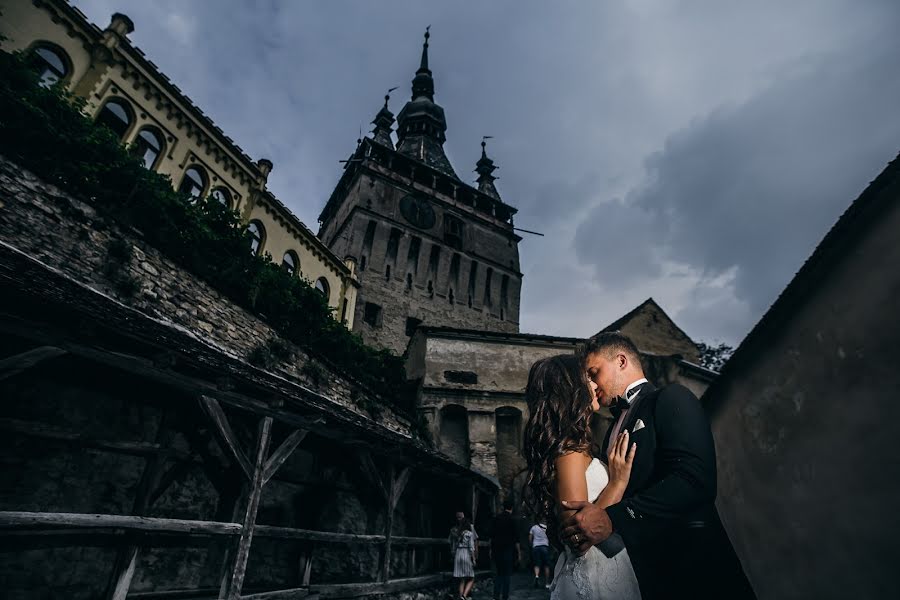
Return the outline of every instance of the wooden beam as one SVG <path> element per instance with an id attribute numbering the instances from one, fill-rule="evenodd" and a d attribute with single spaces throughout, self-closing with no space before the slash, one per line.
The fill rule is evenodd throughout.
<path id="1" fill-rule="evenodd" d="M 409 466 L 403 468 L 399 476 L 391 480 L 391 491 L 388 503 L 391 511 L 395 510 L 401 496 L 408 482 L 411 471 Z"/>
<path id="2" fill-rule="evenodd" d="M 292 432 L 272 454 L 265 464 L 263 470 L 263 478 L 262 483 L 264 486 L 307 435 L 307 430 L 298 429 Z"/>
<path id="3" fill-rule="evenodd" d="M 176 449 L 166 448 L 157 443 L 143 442 L 126 442 L 98 439 L 86 435 L 80 432 L 71 431 L 45 424 L 29 421 L 7 418 L 0 418 L 0 431 L 15 433 L 42 439 L 49 439 L 78 444 L 82 446 L 137 456 L 151 456 L 160 454 L 185 460 L 193 459 L 190 454 Z"/>
<path id="4" fill-rule="evenodd" d="M 211 421 L 220 444 L 234 459 L 248 479 L 253 478 L 253 467 L 241 448 L 224 412 L 216 399 L 202 394 L 199 399 L 201 405 Z"/>
<path id="5" fill-rule="evenodd" d="M 41 529 L 50 529 L 58 527 L 67 527 L 87 529 L 102 529 L 113 528 L 134 531 L 188 535 L 240 535 L 242 528 L 241 524 L 218 522 L 103 514 L 64 513 L 11 511 L 0 511 L 0 529 L 22 529 L 26 528 Z"/>
<path id="6" fill-rule="evenodd" d="M 306 587 L 298 588 L 264 592 L 241 596 L 241 600 L 301 600 L 309 596 L 311 591 Z"/>
<path id="7" fill-rule="evenodd" d="M 255 459 L 248 488 L 247 505 L 237 550 L 231 572 L 230 584 L 226 593 L 220 595 L 220 600 L 239 600 L 244 579 L 254 530 L 259 501 L 263 485 L 263 473 L 270 440 L 273 420 L 267 416 L 260 420 Z"/>
<path id="8" fill-rule="evenodd" d="M 42 346 L 26 352 L 0 360 L 0 381 L 4 380 L 41 363 L 47 360 L 67 354 L 67 350 L 52 346 Z"/>
<path id="9" fill-rule="evenodd" d="M 386 503 L 389 497 L 388 488 L 385 486 L 381 476 L 369 452 L 364 451 L 359 453 L 359 464 L 363 473 L 371 485 L 377 489 Z"/>

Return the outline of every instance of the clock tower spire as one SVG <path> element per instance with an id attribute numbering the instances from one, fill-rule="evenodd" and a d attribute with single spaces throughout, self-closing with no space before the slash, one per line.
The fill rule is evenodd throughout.
<path id="1" fill-rule="evenodd" d="M 518 240 L 511 222 L 516 209 L 502 201 L 493 183 L 496 167 L 483 146 L 477 166 L 478 180 L 473 186 L 460 180 L 443 151 L 447 125 L 443 108 L 434 102 L 434 79 L 429 64 L 430 29 L 426 29 L 420 64 L 412 81 L 412 95 L 397 117 L 397 147 L 391 141 L 393 117 L 385 104 L 374 120 L 373 136 L 364 138 L 347 161 L 340 180 L 319 217 L 319 236 L 334 253 L 355 264 L 358 287 L 353 329 L 366 343 L 403 353 L 419 325 L 511 333 L 518 333 L 519 301 L 522 277 L 519 267 Z"/>

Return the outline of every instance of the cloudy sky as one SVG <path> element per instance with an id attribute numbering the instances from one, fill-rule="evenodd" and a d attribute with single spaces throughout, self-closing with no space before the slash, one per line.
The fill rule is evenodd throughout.
<path id="1" fill-rule="evenodd" d="M 458 173 L 470 181 L 482 135 L 494 135 L 488 151 L 500 167 L 498 187 L 505 201 L 519 208 L 516 226 L 545 233 L 545 237 L 526 236 L 520 246 L 524 274 L 521 331 L 574 336 L 590 335 L 652 295 L 694 339 L 737 344 L 764 313 L 836 219 L 900 149 L 900 3 L 895 0 L 765 0 L 454 1 L 399 1 L 82 0 L 74 2 L 102 29 L 116 10 L 130 16 L 137 26 L 130 39 L 254 158 L 269 157 L 276 165 L 269 181 L 272 191 L 315 230 L 317 216 L 339 178 L 342 160 L 354 149 L 360 125 L 366 133 L 388 87 L 399 86 L 389 106 L 396 115 L 408 99 L 426 25 L 432 25 L 430 64 L 436 80 L 436 101 L 445 108 L 448 124 L 446 150 Z"/>

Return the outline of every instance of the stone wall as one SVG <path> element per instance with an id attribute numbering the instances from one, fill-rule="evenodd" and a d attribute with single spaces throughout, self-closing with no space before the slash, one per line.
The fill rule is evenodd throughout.
<path id="1" fill-rule="evenodd" d="M 408 318 L 425 325 L 455 327 L 514 333 L 518 331 L 521 278 L 517 243 L 511 228 L 488 216 L 476 216 L 473 210 L 436 191 L 369 160 L 366 168 L 344 178 L 335 193 L 343 198 L 319 234 L 336 255 L 356 261 L 360 285 L 353 328 L 368 342 L 403 354 L 409 341 L 407 330 Z M 410 194 L 428 199 L 435 212 L 435 223 L 428 229 L 415 229 L 404 219 L 399 208 L 401 199 Z M 454 249 L 443 239 L 444 221 L 450 214 L 464 223 L 462 249 Z M 377 305 L 381 314 L 371 322 L 366 322 L 366 303 Z M 409 263 L 410 246 L 419 243 L 418 259 Z M 469 277 L 475 264 L 474 288 L 469 306 Z M 500 294 L 504 276 L 508 279 L 505 304 Z M 392 229 L 401 232 L 395 248 L 391 245 Z M 492 271 L 490 294 L 486 294 L 488 268 Z M 455 255 L 458 259 L 458 273 L 450 277 Z M 431 262 L 434 247 L 439 253 L 436 265 Z M 374 235 L 368 236 L 371 223 L 375 223 Z"/>
<path id="2" fill-rule="evenodd" d="M 254 350 L 279 337 L 274 328 L 235 304 L 203 281 L 190 274 L 142 240 L 140 230 L 125 231 L 107 220 L 91 206 L 42 181 L 0 156 L 0 240 L 104 294 L 135 309 L 185 330 L 228 355 L 246 360 Z M 293 344 L 281 340 L 290 347 L 294 360 L 274 365 L 273 371 L 317 391 L 335 404 L 363 415 L 369 416 L 352 398 L 374 398 L 369 390 L 354 382 L 350 374 L 335 372 L 325 363 Z M 134 296 L 123 294 L 104 271 L 109 261 L 110 243 L 123 241 L 132 249 L 133 257 L 118 275 L 135 279 L 140 287 Z M 388 409 L 379 415 L 379 425 L 412 439 L 409 418 Z M 316 363 L 321 369 L 304 368 L 311 362 Z"/>

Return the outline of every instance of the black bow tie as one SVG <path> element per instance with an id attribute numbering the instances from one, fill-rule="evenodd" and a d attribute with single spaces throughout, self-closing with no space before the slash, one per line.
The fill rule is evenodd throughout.
<path id="1" fill-rule="evenodd" d="M 628 401 L 622 396 L 618 396 L 613 399 L 612 403 L 609 408 L 609 409 L 614 418 L 618 419 L 621 414 L 630 407 Z"/>
<path id="2" fill-rule="evenodd" d="M 614 418 L 618 419 L 622 412 L 626 411 L 630 406 L 630 402 L 625 398 L 628 397 L 632 401 L 637 397 L 643 384 L 641 384 L 626 392 L 624 396 L 619 396 L 615 397 L 609 409 Z"/>

